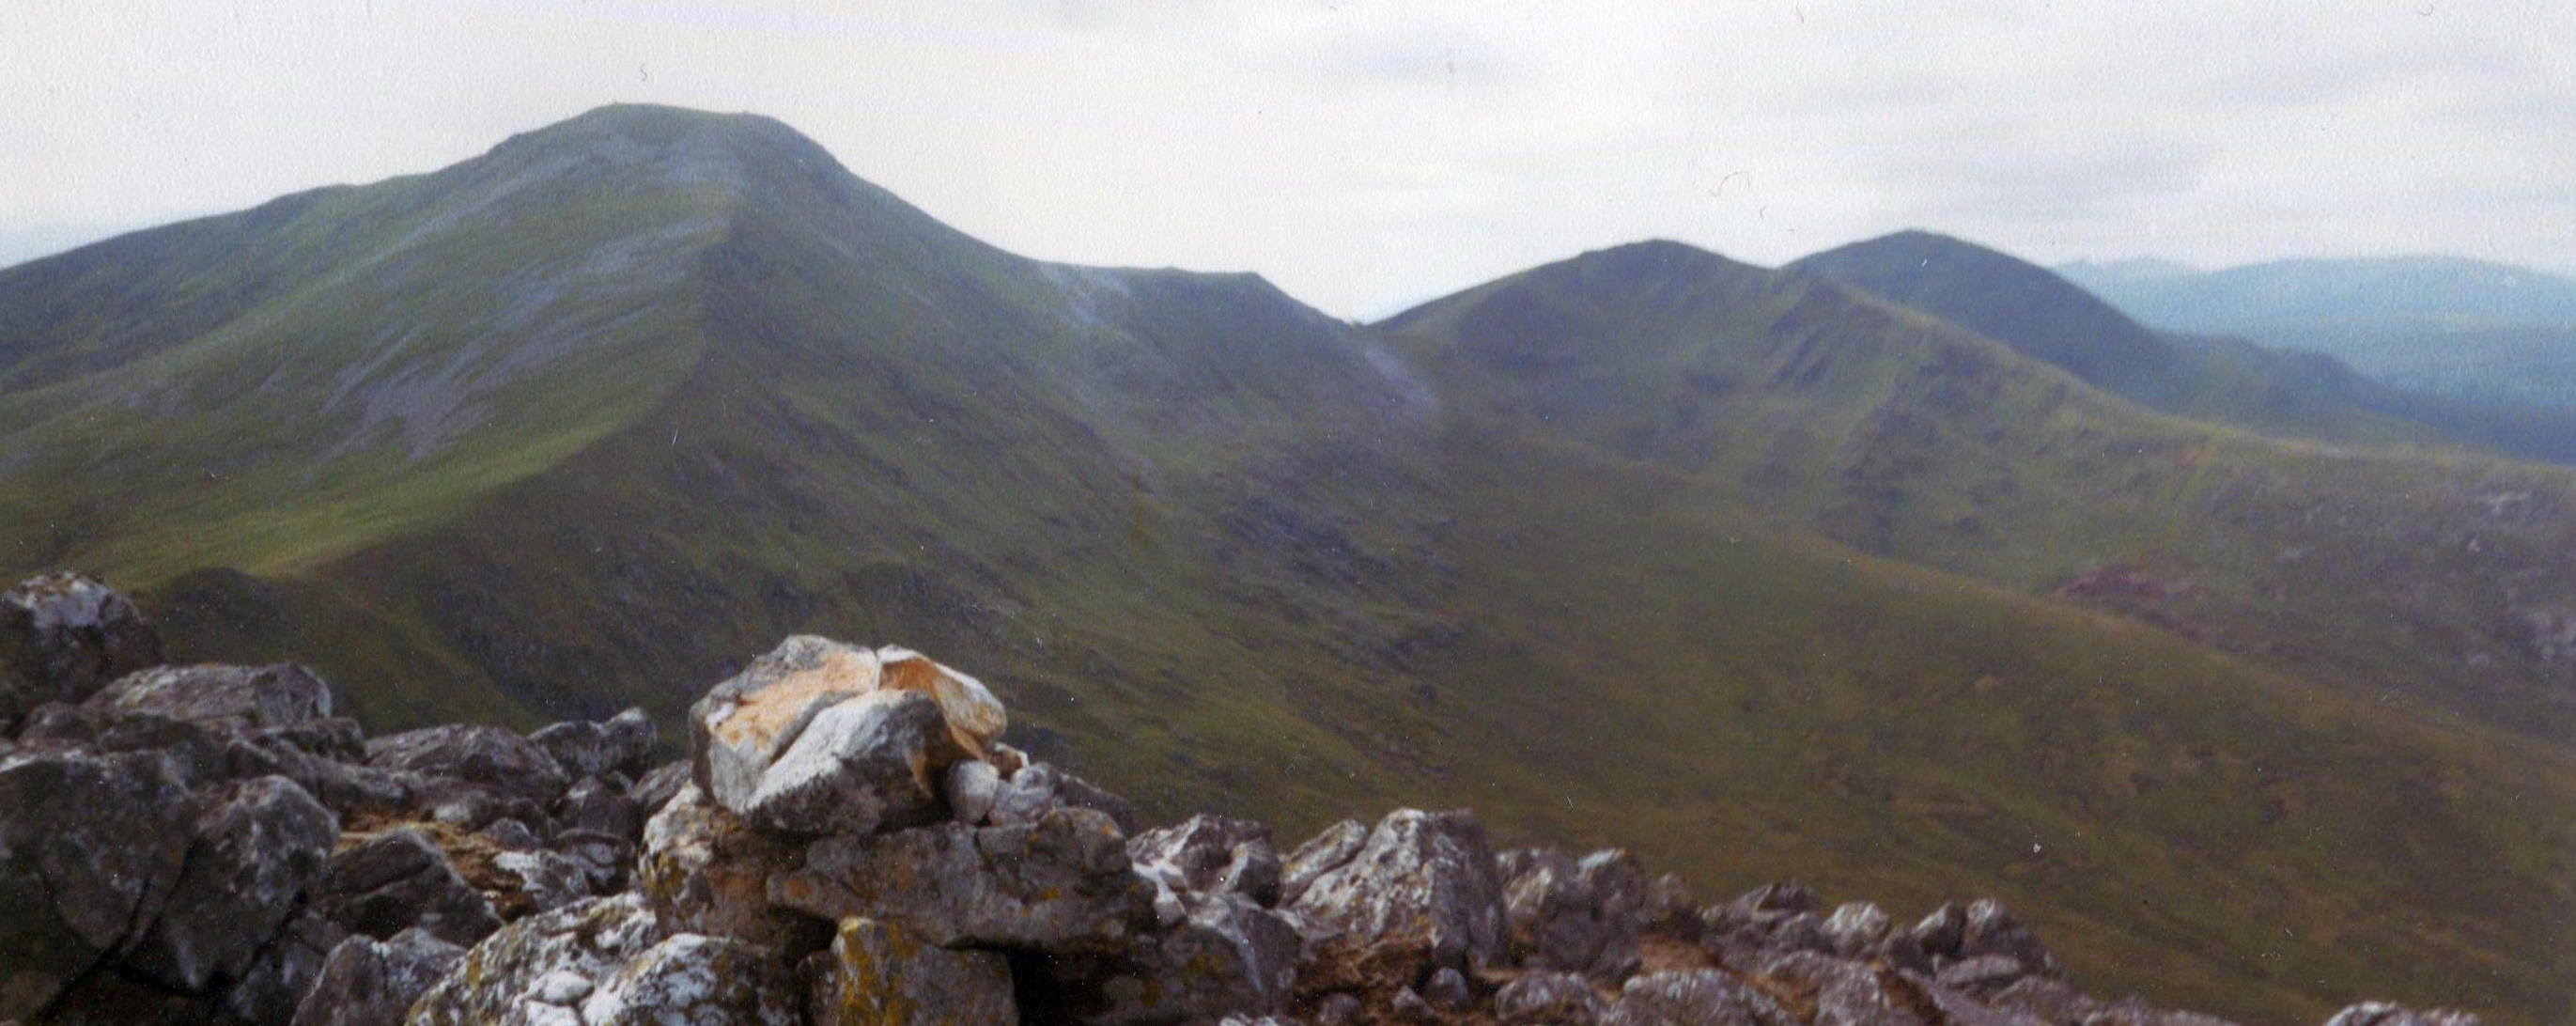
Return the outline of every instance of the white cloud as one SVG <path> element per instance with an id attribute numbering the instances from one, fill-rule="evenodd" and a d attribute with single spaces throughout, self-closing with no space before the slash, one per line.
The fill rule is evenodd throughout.
<path id="1" fill-rule="evenodd" d="M 2576 266 L 2576 137 L 2565 131 L 2576 90 L 2576 7 L 2557 0 L 2288 0 L 2260 5 L 2081 3 L 1867 4 L 1829 0 L 1724 0 L 1676 5 L 1255 0 L 890 3 L 552 0 L 20 0 L 0 39 L 0 227 L 141 221 L 242 206 L 294 189 L 424 170 L 473 155 L 504 137 L 618 99 L 770 113 L 814 136 L 857 171 L 973 233 L 1035 257 L 1259 271 L 1332 312 L 1358 316 L 1587 248 L 1662 235 L 1764 263 L 1905 226 L 1944 229 L 2044 260 L 2154 252 L 2210 264 L 2299 254 L 2443 250 L 2567 269 Z"/>

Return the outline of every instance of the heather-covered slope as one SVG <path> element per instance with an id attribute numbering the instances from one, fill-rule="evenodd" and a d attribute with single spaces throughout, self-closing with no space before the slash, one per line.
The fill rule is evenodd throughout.
<path id="1" fill-rule="evenodd" d="M 2569 852 L 2575 774 L 2559 739 L 2566 672 L 2548 627 L 2568 598 L 2557 471 L 2295 446 L 2154 416 L 1919 311 L 1672 246 L 1631 247 L 1512 277 L 1366 331 L 1328 320 L 1253 277 L 1061 267 L 994 251 L 863 183 L 773 121 L 611 107 L 434 175 L 340 192 L 289 222 L 209 221 L 206 248 L 115 242 L 0 274 L 0 321 L 47 325 L 0 342 L 28 375 L 1 406 L 1 502 L 7 568 L 88 565 L 144 586 L 178 657 L 313 661 L 376 728 L 468 717 L 521 724 L 641 705 L 666 719 L 745 654 L 800 630 L 966 652 L 1015 715 L 1015 743 L 1118 787 L 1154 811 L 1257 812 L 1301 833 L 1356 806 L 1475 804 L 1505 837 L 1625 842 L 1709 888 L 1793 875 L 1925 906 L 1957 891 L 2000 889 L 2088 979 L 2253 1018 L 2310 1019 L 2361 993 L 2493 1007 L 2509 1022 L 2559 1015 Z M 53 310 L 63 275 L 132 291 L 128 313 L 83 321 Z M 226 277 L 259 253 L 344 237 L 365 244 L 308 255 L 309 273 Z M 390 272 L 424 224 L 454 276 Z M 677 277 L 630 291 L 618 266 Z M 240 293 L 203 311 L 169 297 Z"/>

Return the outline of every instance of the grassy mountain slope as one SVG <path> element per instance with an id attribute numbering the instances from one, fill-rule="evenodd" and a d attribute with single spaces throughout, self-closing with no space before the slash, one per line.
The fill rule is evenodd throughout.
<path id="1" fill-rule="evenodd" d="M 1257 810 L 1295 831 L 1397 802 L 1475 804 L 1505 837 L 1632 844 L 1715 890 L 1788 875 L 1910 906 L 2000 889 L 2090 980 L 2265 1021 L 2309 1020 L 2358 994 L 2485 1005 L 2511 1023 L 2563 1018 L 2576 864 L 2576 761 L 2544 735 L 2567 672 L 2535 623 L 2576 622 L 2561 559 L 2567 481 L 2554 470 L 2291 446 L 2151 415 L 1985 338 L 1809 276 L 1768 273 L 1675 246 L 1635 246 L 1512 277 L 1364 331 L 1323 318 L 1252 276 L 1060 267 L 992 250 L 851 176 L 811 143 L 764 119 L 615 107 L 524 137 L 457 168 L 83 250 L 1 275 L 0 419 L 0 571 L 86 565 L 143 588 L 182 657 L 313 661 L 379 726 L 461 714 L 520 723 L 636 702 L 666 714 L 790 630 L 911 643 L 971 667 L 1012 705 L 1015 736 L 1163 809 Z"/>
<path id="2" fill-rule="evenodd" d="M 2576 407 L 2576 375 L 2576 281 L 2523 268 L 2454 258 L 2406 257 L 2345 260 L 2290 260 L 2203 272 L 2173 267 L 2162 273 L 2127 273 L 2087 264 L 2063 268 L 2068 276 L 2144 322 L 2188 331 L 2242 335 L 2272 346 L 2331 354 L 2372 377 L 2398 387 L 2490 404 Z"/>

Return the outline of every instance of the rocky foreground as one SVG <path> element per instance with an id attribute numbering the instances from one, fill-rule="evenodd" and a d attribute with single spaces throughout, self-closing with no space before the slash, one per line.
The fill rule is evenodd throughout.
<path id="1" fill-rule="evenodd" d="M 1347 820 L 1284 853 L 1264 823 L 1208 816 L 1144 830 L 1124 800 L 1003 743 L 1007 712 L 978 681 L 914 652 L 792 637 L 692 707 L 686 759 L 655 766 L 656 728 L 638 711 L 521 734 L 460 724 L 367 739 L 321 680 L 299 666 L 164 666 L 155 635 L 129 601 L 93 579 L 54 574 L 0 595 L 0 1023 L 246 1023 L 308 1026 L 708 1024 L 1556 1024 L 1560 1026 L 2222 1026 L 2216 1018 L 2083 994 L 2037 937 L 1991 899 L 1943 906 L 1908 926 L 1866 901 L 1829 907 L 1794 883 L 1702 905 L 1675 876 L 1650 877 L 1625 851 L 1494 850 L 1472 813 L 1396 810 L 1372 825 Z M 2475 1026 L 2475 1016 L 2362 1004 L 2335 1015 L 2330 1026 Z"/>

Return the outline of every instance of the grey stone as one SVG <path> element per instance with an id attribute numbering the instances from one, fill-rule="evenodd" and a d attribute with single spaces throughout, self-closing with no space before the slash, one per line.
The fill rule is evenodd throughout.
<path id="1" fill-rule="evenodd" d="M 2327 1020 L 2326 1026 L 2484 1026 L 2481 1017 L 2469 1012 L 2446 1009 L 2418 1010 L 2387 1002 L 2363 1002 L 2348 1006 Z"/>
<path id="2" fill-rule="evenodd" d="M 1286 918 L 1239 894 L 1186 892 L 1182 898 L 1187 912 L 1180 924 L 1139 937 L 1114 956 L 1089 959 L 1050 959 L 1043 963 L 1054 1004 L 1073 1010 L 1071 1018 L 1087 1026 L 1164 1026 L 1211 1021 L 1227 1014 L 1266 1016 L 1284 1010 L 1293 992 L 1303 940 Z"/>
<path id="3" fill-rule="evenodd" d="M 180 878 L 191 837 L 185 828 L 195 809 L 169 757 L 156 752 L 106 754 L 25 752 L 0 758 L 0 1021 L 30 1018 L 107 953 L 131 942 L 133 929 L 156 918 Z"/>
<path id="4" fill-rule="evenodd" d="M 1643 873 L 1632 856 L 1621 850 L 1598 851 L 1578 862 L 1555 850 L 1528 850 L 1511 859 L 1518 872 L 1506 883 L 1505 894 L 1514 953 L 1531 966 L 1580 972 L 1614 982 L 1633 972 L 1639 963 L 1638 944 L 1645 923 L 1647 894 Z"/>
<path id="5" fill-rule="evenodd" d="M 828 951 L 816 953 L 804 962 L 808 1018 L 813 1026 L 1015 1026 L 1020 1020 L 1007 956 L 992 951 L 957 951 L 929 945 L 895 925 L 864 918 L 843 920 Z"/>
<path id="6" fill-rule="evenodd" d="M 1461 1012 L 1472 1008 L 1475 996 L 1464 974 L 1454 967 L 1444 966 L 1431 973 L 1418 992 L 1436 1008 L 1451 1012 Z"/>
<path id="7" fill-rule="evenodd" d="M 952 764 L 944 776 L 942 792 L 954 821 L 971 826 L 983 825 L 989 822 L 991 813 L 1005 784 L 1001 774 L 991 763 L 978 759 L 965 759 Z"/>
<path id="8" fill-rule="evenodd" d="M 367 743 L 367 764 L 379 769 L 416 774 L 434 780 L 472 785 L 472 789 L 529 802 L 541 811 L 563 793 L 570 782 L 547 751 L 525 738 L 501 728 L 481 725 L 444 725 L 373 739 Z M 483 825 L 478 822 L 456 824 L 469 829 Z"/>
<path id="9" fill-rule="evenodd" d="M 590 830 L 632 842 L 640 839 L 645 817 L 642 808 L 621 789 L 596 777 L 584 777 L 567 791 L 556 807 L 556 821 L 565 828 Z"/>
<path id="10" fill-rule="evenodd" d="M 1281 904 L 1293 904 L 1317 878 L 1346 864 L 1365 845 L 1370 832 L 1368 826 L 1356 820 L 1344 820 L 1334 824 L 1300 846 L 1286 858 L 1283 867 Z"/>
<path id="11" fill-rule="evenodd" d="M 334 716 L 334 697 L 329 687 L 308 669 L 289 662 L 257 667 L 210 664 L 146 669 L 118 679 L 88 699 L 87 704 L 136 712 L 145 712 L 185 721 L 244 730 L 294 727 Z"/>
<path id="12" fill-rule="evenodd" d="M 1972 903 L 1966 913 L 1962 939 L 1958 951 L 1961 957 L 1995 954 L 2012 956 L 2034 973 L 2052 976 L 2063 974 L 2054 956 L 2030 929 L 2018 921 L 1997 901 L 1987 898 Z"/>
<path id="13" fill-rule="evenodd" d="M 1308 928 L 1319 959 L 1336 964 L 1418 965 L 1421 971 L 1444 965 L 1471 971 L 1504 965 L 1507 933 L 1501 888 L 1495 861 L 1481 824 L 1467 811 L 1430 813 L 1406 809 L 1391 813 L 1369 832 L 1367 840 L 1345 863 L 1316 877 L 1291 906 Z"/>
<path id="14" fill-rule="evenodd" d="M 582 1026 L 803 1026 L 796 986 L 789 974 L 765 950 L 733 940 L 683 933 L 664 939 L 598 980 L 579 1005 Z"/>
<path id="15" fill-rule="evenodd" d="M 162 663 L 159 640 L 130 599 L 94 579 L 69 572 L 33 577 L 0 595 L 0 734 L 14 733 L 23 717 L 47 702 L 79 703 L 116 678 Z"/>
<path id="16" fill-rule="evenodd" d="M 1504 985 L 1496 994 L 1494 1006 L 1496 1017 L 1503 1026 L 1595 1026 L 1608 1009 L 1588 978 L 1578 973 L 1539 970 L 1527 973 Z"/>
<path id="17" fill-rule="evenodd" d="M 1628 980 L 1616 1001 L 1600 1017 L 1601 1026 L 1768 1026 L 1793 1022 L 1775 1002 L 1719 970 L 1703 969 L 1659 972 L 1635 976 Z"/>
<path id="18" fill-rule="evenodd" d="M 339 834 L 337 819 L 293 782 L 273 776 L 224 785 L 201 796 L 184 868 L 165 909 L 124 956 L 136 967 L 166 986 L 189 993 L 204 990 L 215 978 L 239 979 L 320 882 Z"/>
<path id="19" fill-rule="evenodd" d="M 414 926 L 450 942 L 471 946 L 503 925 L 488 899 L 464 880 L 442 850 L 417 828 L 399 828 L 357 842 L 333 854 L 316 901 L 317 910 L 351 932 L 383 940 Z"/>
<path id="20" fill-rule="evenodd" d="M 1272 844 L 1269 826 L 1258 822 L 1201 814 L 1175 826 L 1147 831 L 1129 839 L 1128 854 L 1141 867 L 1160 867 L 1169 870 L 1182 888 L 1195 891 L 1225 890 L 1240 893 L 1266 906 L 1278 903 L 1281 860 Z"/>
<path id="21" fill-rule="evenodd" d="M 834 921 L 861 916 L 887 920 L 942 946 L 973 945 L 1050 952 L 1116 953 L 1150 921 L 1153 886 L 1132 870 L 1119 832 L 1107 816 L 1089 809 L 1057 809 L 1033 824 L 976 828 L 950 823 L 882 835 L 827 838 L 807 848 L 802 866 L 769 879 L 769 902 Z"/>
<path id="22" fill-rule="evenodd" d="M 296 1010 L 293 1026 L 397 1026 L 414 1003 L 463 959 L 466 950 L 419 929 L 409 929 L 383 941 L 363 936 L 351 936 L 331 950 L 310 990 Z"/>
<path id="23" fill-rule="evenodd" d="M 767 945 L 784 950 L 809 950 L 821 945 L 830 923 L 768 905 L 767 880 L 801 859 L 801 848 L 788 840 L 757 832 L 690 783 L 648 823 L 637 867 L 637 884 L 654 908 L 686 930 Z"/>
<path id="24" fill-rule="evenodd" d="M 1955 903 L 1946 903 L 1915 924 L 1911 931 L 1927 954 L 1939 958 L 1958 957 L 1966 933 L 1967 919 L 1965 911 Z"/>
<path id="25" fill-rule="evenodd" d="M 1892 930 L 1892 921 L 1886 912 L 1876 905 L 1868 902 L 1847 902 L 1837 907 L 1822 925 L 1823 933 L 1832 946 L 1833 952 L 1844 959 L 1861 957 L 1876 948 Z"/>
<path id="26" fill-rule="evenodd" d="M 629 709 L 603 722 L 575 721 L 552 724 L 529 735 L 529 740 L 548 753 L 567 778 L 604 777 L 613 773 L 633 777 L 644 773 L 658 734 L 651 720 L 639 709 Z"/>
<path id="27" fill-rule="evenodd" d="M 964 754 L 953 746 L 937 701 L 917 692 L 877 691 L 837 703 L 816 713 L 793 743 L 775 757 L 750 793 L 737 804 L 717 798 L 754 825 L 777 832 L 802 835 L 863 834 L 925 823 L 935 819 L 941 807 L 936 783 L 928 774 L 941 774 Z"/>

